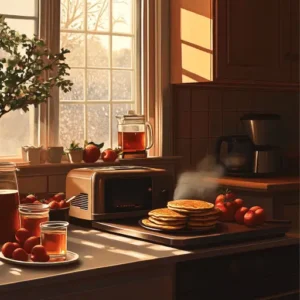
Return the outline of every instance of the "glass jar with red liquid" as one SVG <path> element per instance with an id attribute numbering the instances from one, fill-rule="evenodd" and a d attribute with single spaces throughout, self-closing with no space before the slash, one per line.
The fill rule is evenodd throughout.
<path id="1" fill-rule="evenodd" d="M 21 227 L 25 228 L 29 231 L 32 236 L 37 236 L 39 237 L 41 232 L 40 229 L 40 224 L 49 220 L 49 206 L 46 204 L 37 204 L 29 203 L 27 204 L 22 204 L 19 206 L 19 210 Z"/>
<path id="2" fill-rule="evenodd" d="M 8 241 L 14 241 L 15 232 L 19 229 L 20 225 L 19 220 L 18 205 L 19 207 L 19 196 L 17 179 L 16 174 L 16 164 L 8 162 L 4 162 L 0 164 L 0 245 Z"/>
<path id="3" fill-rule="evenodd" d="M 120 115 L 116 116 L 118 123 L 118 147 L 121 148 L 123 153 L 132 153 L 145 151 L 149 149 L 153 146 L 153 132 L 151 124 L 145 120 L 145 115 L 137 115 L 134 111 L 130 110 L 127 115 Z"/>

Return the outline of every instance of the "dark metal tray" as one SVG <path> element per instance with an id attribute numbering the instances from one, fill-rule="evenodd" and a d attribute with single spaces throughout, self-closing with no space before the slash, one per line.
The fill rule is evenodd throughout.
<path id="1" fill-rule="evenodd" d="M 216 227 L 215 231 L 207 233 L 183 234 L 174 233 L 158 232 L 146 229 L 139 225 L 139 219 L 129 219 L 125 220 L 118 220 L 101 222 L 93 221 L 91 227 L 104 231 L 129 237 L 137 238 L 151 242 L 177 248 L 185 248 L 204 247 L 229 243 L 237 243 L 249 240 L 253 240 L 271 238 L 279 236 L 284 236 L 286 232 L 290 229 L 290 222 L 285 220 L 271 220 L 260 226 L 254 227 L 249 227 L 232 222 L 233 223 L 227 223 L 219 222 Z"/>

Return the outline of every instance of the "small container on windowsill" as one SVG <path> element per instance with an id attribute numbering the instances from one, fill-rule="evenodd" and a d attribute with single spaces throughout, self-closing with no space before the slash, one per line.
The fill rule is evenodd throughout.
<path id="1" fill-rule="evenodd" d="M 28 162 L 31 165 L 39 165 L 41 162 L 41 154 L 42 146 L 37 147 L 31 146 L 23 146 L 22 149 L 22 157 L 24 162 Z"/>

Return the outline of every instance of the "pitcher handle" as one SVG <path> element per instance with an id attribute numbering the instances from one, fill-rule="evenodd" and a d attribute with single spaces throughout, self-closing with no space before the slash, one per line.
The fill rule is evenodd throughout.
<path id="1" fill-rule="evenodd" d="M 151 124 L 149 122 L 145 122 L 146 127 L 149 132 L 150 144 L 151 145 L 147 145 L 146 150 L 150 149 L 153 145 L 153 130 Z M 147 144 L 148 142 L 148 137 L 147 139 Z"/>

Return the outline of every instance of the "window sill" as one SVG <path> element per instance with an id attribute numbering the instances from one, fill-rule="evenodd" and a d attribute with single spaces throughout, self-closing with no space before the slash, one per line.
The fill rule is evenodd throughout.
<path id="1" fill-rule="evenodd" d="M 31 165 L 27 163 L 21 162 L 16 162 L 17 168 L 19 169 L 18 176 L 46 175 L 64 174 L 70 170 L 75 168 L 94 167 L 104 166 L 123 165 L 141 165 L 156 166 L 169 164 L 176 165 L 179 161 L 181 157 L 177 156 L 169 156 L 165 157 L 154 157 L 131 159 L 121 159 L 115 162 L 108 162 L 98 161 L 95 163 L 72 163 L 68 162 L 54 163 L 48 163 L 37 165 Z"/>

